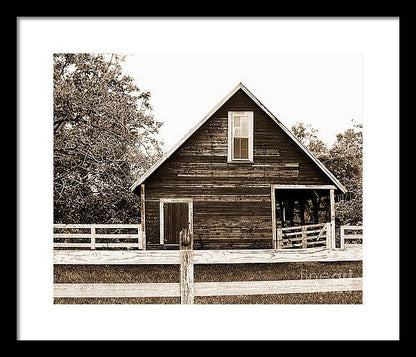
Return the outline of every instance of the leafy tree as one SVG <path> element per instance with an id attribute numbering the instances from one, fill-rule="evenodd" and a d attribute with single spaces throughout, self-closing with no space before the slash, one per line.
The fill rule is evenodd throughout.
<path id="1" fill-rule="evenodd" d="M 155 138 L 161 125 L 153 116 L 149 92 L 140 90 L 131 77 L 122 73 L 121 62 L 125 59 L 118 55 L 72 54 L 54 54 L 54 84 L 53 123 L 54 139 L 54 223 L 122 223 L 137 222 L 139 214 L 139 200 L 128 190 L 135 178 L 147 169 L 161 154 L 161 143 Z"/>
<path id="2" fill-rule="evenodd" d="M 353 121 L 353 127 L 346 130 L 342 133 L 337 134 L 337 139 L 330 149 L 328 159 L 323 162 L 344 185 L 348 191 L 346 198 L 335 203 L 337 224 L 346 224 L 355 225 L 362 224 L 362 220 L 363 214 L 362 210 L 363 204 L 362 185 L 363 155 L 363 142 L 362 125 Z"/>
<path id="3" fill-rule="evenodd" d="M 336 135 L 336 141 L 330 148 L 318 138 L 318 130 L 307 124 L 301 123 L 297 123 L 292 127 L 292 131 L 298 138 L 337 178 L 346 188 L 348 192 L 335 204 L 336 216 L 336 225 L 345 224 L 362 224 L 362 176 L 363 154 L 363 146 L 362 125 L 352 120 L 352 127 Z"/>
<path id="4" fill-rule="evenodd" d="M 318 130 L 314 128 L 309 124 L 305 124 L 301 122 L 297 122 L 291 129 L 293 133 L 302 143 L 305 146 L 318 158 L 324 157 L 328 154 L 328 150 L 327 146 L 323 141 L 318 138 Z"/>

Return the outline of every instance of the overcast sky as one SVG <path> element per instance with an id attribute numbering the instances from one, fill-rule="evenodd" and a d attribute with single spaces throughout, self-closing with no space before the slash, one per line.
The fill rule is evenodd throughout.
<path id="1" fill-rule="evenodd" d="M 155 117 L 164 123 L 160 134 L 167 150 L 174 145 L 232 89 L 241 81 L 288 129 L 296 122 L 307 123 L 318 129 L 318 136 L 327 143 L 332 145 L 336 134 L 351 126 L 351 118 L 362 123 L 363 107 L 363 88 L 362 55 L 357 53 L 302 54 L 258 53 L 225 54 L 221 53 L 187 53 L 179 54 L 129 54 L 123 64 L 124 71 L 134 78 L 141 89 L 150 91 Z"/>

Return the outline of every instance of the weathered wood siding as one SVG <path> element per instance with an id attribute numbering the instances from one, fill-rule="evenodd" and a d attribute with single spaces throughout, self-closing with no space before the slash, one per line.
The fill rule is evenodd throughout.
<path id="1" fill-rule="evenodd" d="M 329 180 L 320 170 L 291 140 L 243 91 L 239 90 L 167 160 L 146 180 L 146 236 L 148 249 L 162 248 L 159 244 L 159 198 L 193 198 L 194 240 L 195 249 L 201 248 L 201 243 L 204 249 L 249 248 L 270 248 L 272 243 L 272 234 L 270 184 L 330 184 Z M 254 111 L 254 163 L 227 163 L 228 111 Z"/>

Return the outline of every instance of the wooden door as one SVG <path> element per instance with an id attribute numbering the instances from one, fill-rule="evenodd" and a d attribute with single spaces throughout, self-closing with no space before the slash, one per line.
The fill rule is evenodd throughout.
<path id="1" fill-rule="evenodd" d="M 179 244 L 179 234 L 181 230 L 185 228 L 189 228 L 189 212 L 188 203 L 178 203 L 164 203 L 164 209 L 163 207 L 164 215 L 164 244 Z"/>

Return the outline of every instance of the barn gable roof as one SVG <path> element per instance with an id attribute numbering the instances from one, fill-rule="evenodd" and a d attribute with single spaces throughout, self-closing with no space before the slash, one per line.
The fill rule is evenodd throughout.
<path id="1" fill-rule="evenodd" d="M 222 106 L 240 89 L 246 94 L 270 117 L 299 147 L 321 170 L 333 183 L 341 192 L 345 193 L 347 190 L 325 166 L 301 143 L 292 132 L 283 125 L 242 83 L 239 83 L 236 87 L 231 90 L 212 110 L 193 127 L 189 131 L 174 147 L 167 152 L 153 165 L 138 179 L 133 184 L 130 188 L 132 192 L 149 177 L 160 166 L 189 138 Z"/>

